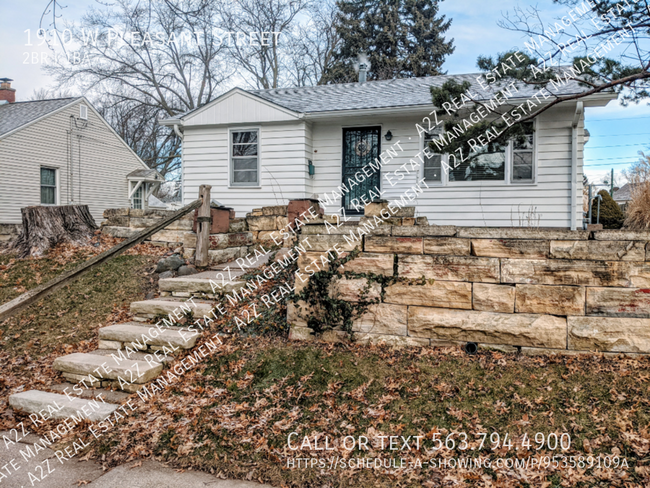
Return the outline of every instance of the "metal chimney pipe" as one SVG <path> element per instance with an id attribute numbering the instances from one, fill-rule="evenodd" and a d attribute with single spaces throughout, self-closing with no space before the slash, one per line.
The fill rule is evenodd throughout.
<path id="1" fill-rule="evenodd" d="M 366 82 L 366 77 L 367 65 L 363 63 L 359 63 L 359 83 L 361 83 L 361 84 Z"/>

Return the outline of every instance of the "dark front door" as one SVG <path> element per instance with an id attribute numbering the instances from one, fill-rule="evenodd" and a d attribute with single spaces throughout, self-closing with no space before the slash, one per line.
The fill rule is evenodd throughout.
<path id="1" fill-rule="evenodd" d="M 374 200 L 370 192 L 374 195 L 379 194 L 380 182 L 380 170 L 367 167 L 380 156 L 380 145 L 381 127 L 363 127 L 361 128 L 343 128 L 343 153 L 342 168 L 343 182 L 349 190 L 343 197 L 343 206 L 348 214 L 363 214 L 364 203 L 362 197 L 368 202 Z"/>

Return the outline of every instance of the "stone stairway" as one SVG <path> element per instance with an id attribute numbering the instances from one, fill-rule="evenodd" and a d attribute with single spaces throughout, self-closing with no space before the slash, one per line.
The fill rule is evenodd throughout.
<path id="1" fill-rule="evenodd" d="M 197 319 L 209 314 L 215 305 L 214 298 L 242 287 L 246 282 L 240 277 L 246 273 L 234 263 L 225 263 L 210 270 L 193 275 L 159 280 L 161 298 L 131 302 L 131 311 L 134 317 L 132 322 L 112 325 L 99 329 L 99 349 L 86 353 L 74 353 L 54 359 L 53 369 L 60 372 L 68 384 L 52 385 L 49 389 L 64 392 L 60 393 L 31 390 L 14 394 L 9 397 L 9 404 L 14 409 L 48 418 L 65 419 L 72 415 L 79 416 L 82 411 L 90 421 L 103 420 L 118 408 L 127 393 L 134 393 L 158 376 L 166 363 L 173 360 L 174 351 L 193 348 L 201 334 L 178 326 L 178 322 L 184 318 Z M 267 263 L 270 254 L 266 254 L 250 266 L 258 267 Z"/>

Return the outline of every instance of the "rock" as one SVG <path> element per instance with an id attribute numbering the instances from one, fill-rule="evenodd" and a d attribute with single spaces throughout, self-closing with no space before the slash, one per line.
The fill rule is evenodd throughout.
<path id="1" fill-rule="evenodd" d="M 315 337 L 312 330 L 306 327 L 302 327 L 292 326 L 289 332 L 289 340 L 297 340 L 314 341 Z"/>
<path id="2" fill-rule="evenodd" d="M 566 348 L 567 319 L 548 315 L 512 314 L 457 310 L 450 310 L 415 306 L 409 308 L 408 325 L 409 335 L 415 337 L 422 337 L 440 340 L 446 340 L 533 347 Z"/>
<path id="3" fill-rule="evenodd" d="M 29 413 L 45 412 L 54 419 L 67 419 L 74 415 L 78 417 L 83 417 L 82 412 L 88 412 L 87 418 L 92 422 L 98 422 L 105 419 L 119 407 L 119 405 L 107 403 L 100 401 L 77 398 L 69 399 L 67 395 L 33 390 L 19 393 L 9 396 L 9 405 L 14 409 Z M 61 407 L 56 409 L 55 405 Z"/>
<path id="4" fill-rule="evenodd" d="M 269 231 L 276 230 L 277 226 L 275 216 L 252 216 L 247 218 L 247 223 L 250 231 Z"/>
<path id="5" fill-rule="evenodd" d="M 388 303 L 410 305 L 418 305 L 443 308 L 472 309 L 472 284 L 466 282 L 436 281 L 432 284 L 418 285 L 409 285 L 402 283 L 398 283 L 388 286 L 385 291 L 384 302 Z"/>
<path id="6" fill-rule="evenodd" d="M 188 265 L 182 265 L 178 270 L 178 276 L 187 276 L 195 274 L 199 273 L 198 272 L 198 271 L 194 266 Z"/>
<path id="7" fill-rule="evenodd" d="M 399 255 L 398 260 L 399 276 L 406 278 L 421 278 L 448 281 L 494 282 L 499 283 L 499 258 L 467 257 L 418 255 Z"/>
<path id="8" fill-rule="evenodd" d="M 225 263 L 236 259 L 241 257 L 245 257 L 248 253 L 248 247 L 234 247 L 225 249 L 217 250 L 208 250 L 208 254 L 209 260 L 210 265 L 215 265 Z"/>
<path id="9" fill-rule="evenodd" d="M 416 219 L 414 218 L 410 218 L 406 217 L 402 219 L 402 225 L 405 226 L 412 226 L 416 225 Z"/>
<path id="10" fill-rule="evenodd" d="M 550 244 L 550 257 L 558 259 L 595 260 L 593 259 L 604 260 L 645 261 L 645 243 L 637 241 L 591 241 L 552 241 Z"/>
<path id="11" fill-rule="evenodd" d="M 405 336 L 407 335 L 407 307 L 404 305 L 394 305 L 381 303 L 368 306 L 368 310 L 360 317 L 354 321 L 352 330 L 356 332 Z"/>
<path id="12" fill-rule="evenodd" d="M 68 355 L 56 358 L 53 363 L 52 368 L 57 371 L 79 375 L 97 375 L 96 370 L 100 370 L 103 378 L 108 379 L 117 380 L 119 376 L 128 383 L 135 383 L 140 384 L 145 383 L 155 378 L 162 370 L 162 364 L 158 363 L 152 365 L 145 361 L 140 361 L 131 359 L 118 362 L 114 359 L 102 356 L 84 353 L 74 353 Z M 101 367 L 105 365 L 108 372 Z"/>
<path id="13" fill-rule="evenodd" d="M 562 315 L 585 315 L 585 288 L 576 286 L 558 286 L 518 284 L 516 287 L 516 312 L 521 313 L 532 313 Z"/>
<path id="14" fill-rule="evenodd" d="M 274 231 L 259 231 L 257 238 L 257 242 L 267 243 L 273 245 L 283 245 L 283 232 L 277 230 Z"/>
<path id="15" fill-rule="evenodd" d="M 397 227 L 393 229 L 392 236 L 406 236 L 415 237 L 419 236 L 426 237 L 452 237 L 456 235 L 458 231 L 458 228 L 454 226 L 419 225 L 418 225 L 414 227 Z"/>
<path id="16" fill-rule="evenodd" d="M 407 254 L 422 254 L 423 250 L 423 241 L 422 237 L 390 237 L 370 236 L 365 238 L 364 250 L 368 252 L 394 253 Z"/>
<path id="17" fill-rule="evenodd" d="M 369 217 L 373 217 L 375 216 L 382 217 L 382 210 L 384 215 L 390 214 L 388 207 L 388 202 L 383 200 L 381 201 L 373 202 L 365 205 L 364 210 L 364 216 Z"/>
<path id="18" fill-rule="evenodd" d="M 391 346 L 396 348 L 407 347 L 427 347 L 431 344 L 429 339 L 402 336 L 398 335 L 391 335 L 371 333 L 356 333 L 353 340 L 358 344 L 370 344 Z"/>
<path id="19" fill-rule="evenodd" d="M 345 271 L 357 273 L 369 273 L 386 276 L 393 276 L 394 258 L 393 254 L 387 254 L 362 252 L 354 259 L 345 264 L 340 271 Z"/>
<path id="20" fill-rule="evenodd" d="M 650 241 L 650 230 L 640 231 L 634 231 L 619 229 L 612 229 L 593 232 L 595 240 L 613 240 L 636 241 Z"/>
<path id="21" fill-rule="evenodd" d="M 458 256 L 470 256 L 470 239 L 462 239 L 447 237 L 440 237 L 436 238 L 430 237 L 426 237 L 424 240 L 424 254 Z"/>
<path id="22" fill-rule="evenodd" d="M 151 227 L 157 224 L 161 221 L 161 218 L 156 218 L 134 217 L 130 217 L 130 227 L 141 231 L 142 229 Z"/>
<path id="23" fill-rule="evenodd" d="M 169 270 L 161 273 L 159 278 L 162 279 L 167 279 L 172 278 L 175 276 L 175 272 L 170 270 Z"/>
<path id="24" fill-rule="evenodd" d="M 342 278 L 331 283 L 329 290 L 330 297 L 346 301 L 356 302 L 362 299 L 369 300 L 379 299 L 381 295 L 381 285 L 376 282 L 370 282 L 366 279 L 352 279 Z"/>
<path id="25" fill-rule="evenodd" d="M 646 353 L 650 353 L 650 318 L 623 318 L 601 317 L 568 317 L 569 343 L 569 349 L 579 350 Z"/>
<path id="26" fill-rule="evenodd" d="M 184 312 L 189 309 L 195 317 L 202 317 L 205 315 L 209 315 L 213 308 L 212 303 L 197 300 L 189 301 L 168 300 L 162 299 L 150 300 L 131 302 L 130 309 L 133 314 L 150 318 L 160 315 L 167 315 L 171 314 L 177 322 L 184 318 Z"/>
<path id="27" fill-rule="evenodd" d="M 281 205 L 277 206 L 270 206 L 262 208 L 262 214 L 265 216 L 287 216 L 288 209 L 288 205 Z"/>
<path id="28" fill-rule="evenodd" d="M 183 251 L 183 247 L 182 246 L 174 249 L 173 253 L 175 254 L 182 255 Z"/>
<path id="29" fill-rule="evenodd" d="M 575 231 L 560 229 L 511 228 L 505 227 L 500 228 L 480 227 L 459 227 L 457 237 L 467 238 L 488 239 L 530 239 L 553 240 L 588 240 L 591 232 L 581 230 Z"/>
<path id="30" fill-rule="evenodd" d="M 160 346 L 173 346 L 174 348 L 189 349 L 195 346 L 196 342 L 200 335 L 198 332 L 176 327 L 164 328 L 160 330 L 153 326 L 148 327 L 132 322 L 130 323 L 117 324 L 100 328 L 99 333 L 100 340 L 109 341 L 119 341 L 128 346 L 139 348 L 138 343 L 145 343 L 149 345 Z"/>
<path id="31" fill-rule="evenodd" d="M 391 212 L 393 217 L 400 218 L 413 218 L 415 215 L 415 206 L 409 206 L 399 207 L 393 203 L 391 204 L 392 210 Z"/>
<path id="32" fill-rule="evenodd" d="M 620 261 L 549 260 L 507 259 L 503 259 L 501 263 L 501 282 L 508 283 L 560 285 L 638 287 L 650 287 L 650 264 Z"/>
<path id="33" fill-rule="evenodd" d="M 428 219 L 426 216 L 421 216 L 423 217 L 416 217 L 416 225 L 425 226 L 429 226 Z"/>
<path id="34" fill-rule="evenodd" d="M 180 256 L 176 254 L 159 260 L 155 272 L 158 273 L 162 273 L 166 271 L 174 271 L 181 267 L 181 266 L 185 264 L 185 260 Z"/>
<path id="35" fill-rule="evenodd" d="M 473 283 L 473 306 L 474 310 L 490 312 L 514 313 L 515 297 L 515 287 L 508 285 L 491 284 L 483 283 Z"/>
<path id="36" fill-rule="evenodd" d="M 128 216 L 129 214 L 129 209 L 127 208 L 113 208 L 111 209 L 105 209 L 103 212 L 103 216 L 105 219 L 109 219 L 116 216 Z"/>
<path id="37" fill-rule="evenodd" d="M 189 234 L 194 234 L 193 232 L 189 231 L 163 230 L 151 236 L 152 241 L 168 242 L 177 243 L 183 243 L 186 235 Z"/>
<path id="38" fill-rule="evenodd" d="M 325 252 L 330 250 L 334 252 L 340 251 L 341 252 L 354 250 L 356 248 L 360 248 L 362 244 L 362 240 L 355 241 L 354 239 L 348 236 L 338 235 L 319 235 L 317 236 L 302 236 L 300 239 L 300 243 L 304 246 L 306 250 L 314 252 Z"/>
<path id="39" fill-rule="evenodd" d="M 547 258 L 549 253 L 549 241 L 545 240 L 511 239 L 471 239 L 472 250 L 472 254 L 476 256 L 494 257 L 517 258 L 521 257 L 530 258 Z"/>
<path id="40" fill-rule="evenodd" d="M 128 228 L 129 227 L 105 226 L 101 228 L 102 233 L 109 236 L 119 238 L 129 238 L 139 233 L 140 230 Z"/>
<path id="41" fill-rule="evenodd" d="M 193 219 L 180 219 L 173 222 L 165 228 L 167 230 L 186 231 L 193 231 Z"/>
<path id="42" fill-rule="evenodd" d="M 604 315 L 612 317 L 640 317 L 645 318 L 650 317 L 650 289 L 623 288 L 603 287 L 588 287 L 586 295 L 586 315 Z"/>
<path id="43" fill-rule="evenodd" d="M 229 227 L 229 233 L 235 233 L 244 232 L 248 230 L 248 228 L 247 223 L 245 218 L 237 218 L 230 220 Z"/>
<path id="44" fill-rule="evenodd" d="M 122 342 L 115 341 L 111 340 L 105 340 L 99 339 L 98 344 L 98 349 L 104 349 L 117 350 L 122 348 Z"/>

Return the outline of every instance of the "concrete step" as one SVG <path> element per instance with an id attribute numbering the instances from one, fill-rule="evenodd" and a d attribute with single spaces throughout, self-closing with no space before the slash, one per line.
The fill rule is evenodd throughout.
<path id="1" fill-rule="evenodd" d="M 91 421 L 95 422 L 103 420 L 119 407 L 119 405 L 108 403 L 104 403 L 100 400 L 92 400 L 77 398 L 69 399 L 66 395 L 35 390 L 28 391 L 15 394 L 9 397 L 9 403 L 12 408 L 30 414 L 37 414 L 42 421 L 44 415 L 46 418 L 63 419 L 68 418 L 73 415 L 77 416 L 84 415 Z"/>
<path id="2" fill-rule="evenodd" d="M 162 350 L 158 351 L 156 356 L 152 355 L 152 351 L 140 351 L 134 352 L 128 356 L 130 359 L 140 361 L 150 361 L 159 362 L 164 365 L 174 360 L 174 356 L 165 354 L 167 350 L 171 352 L 169 347 L 167 346 L 165 351 Z M 112 348 L 103 348 L 88 352 L 88 354 L 110 357 L 112 361 L 113 356 L 120 358 L 120 351 Z M 127 351 L 122 351 L 123 356 L 127 356 Z M 158 359 L 162 358 L 162 360 Z"/>
<path id="3" fill-rule="evenodd" d="M 163 279 L 159 280 L 159 288 L 162 293 L 179 297 L 202 296 L 206 296 L 211 298 L 240 289 L 245 285 L 245 281 L 239 281 L 236 279 L 244 273 L 241 269 L 225 271 L 219 270 L 213 270 L 201 272 L 193 275 Z"/>
<path id="4" fill-rule="evenodd" d="M 179 320 L 183 318 L 184 313 L 188 311 L 192 312 L 194 317 L 200 318 L 205 315 L 209 315 L 213 307 L 212 302 L 194 299 L 190 300 L 183 300 L 171 298 L 164 298 L 133 302 L 131 304 L 131 312 L 141 318 L 151 319 L 157 316 L 167 316 L 171 314 Z"/>
<path id="5" fill-rule="evenodd" d="M 112 357 L 83 353 L 75 353 L 54 359 L 53 369 L 64 373 L 67 379 L 78 379 L 75 377 L 85 377 L 87 383 L 90 379 L 90 375 L 97 380 L 92 386 L 107 386 L 99 383 L 103 383 L 109 380 L 118 380 L 111 383 L 119 383 L 118 377 L 128 384 L 141 385 L 155 378 L 161 372 L 163 367 L 161 363 L 127 359 L 119 361 Z"/>
<path id="6" fill-rule="evenodd" d="M 138 323 L 132 322 L 103 327 L 99 329 L 100 348 L 103 345 L 109 345 L 119 350 L 124 346 L 140 349 L 139 345 L 150 346 L 172 346 L 184 349 L 190 349 L 195 345 L 199 335 L 196 331 L 189 331 L 183 328 L 163 328 L 159 331 L 156 327 L 150 326 L 144 326 Z"/>

